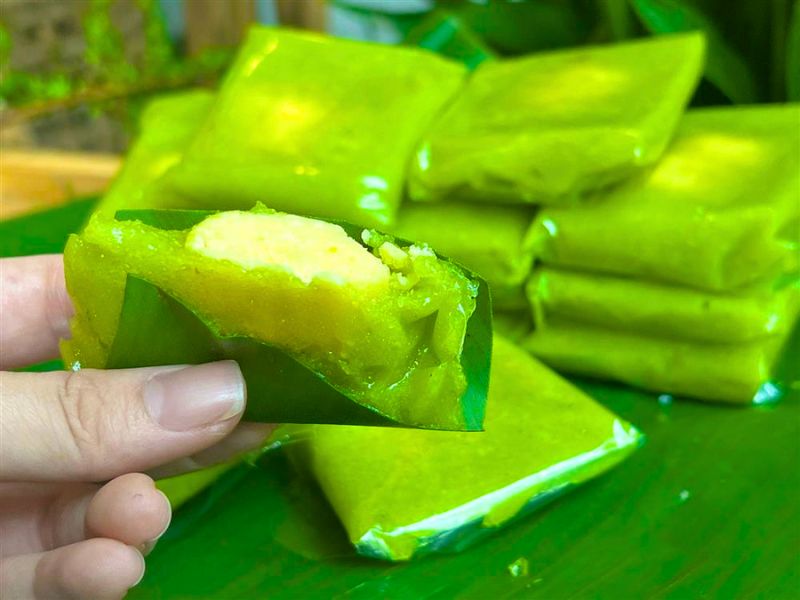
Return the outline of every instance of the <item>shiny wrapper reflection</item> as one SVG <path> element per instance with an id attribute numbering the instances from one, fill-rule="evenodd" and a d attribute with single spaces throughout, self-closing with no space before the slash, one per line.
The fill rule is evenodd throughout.
<path id="1" fill-rule="evenodd" d="M 280 29 L 252 27 L 206 118 L 200 124 L 181 162 L 164 175 L 164 185 L 190 199 L 196 208 L 248 208 L 261 201 L 275 209 L 320 217 L 341 219 L 364 226 L 384 227 L 393 221 L 403 191 L 406 166 L 417 142 L 445 104 L 462 87 L 466 68 L 424 50 L 366 43 Z"/>
<path id="2" fill-rule="evenodd" d="M 698 81 L 702 70 L 705 41 L 701 33 L 665 36 L 622 44 L 561 50 L 499 61 L 486 61 L 477 68 L 464 90 L 425 136 L 416 154 L 408 180 L 411 198 L 420 201 L 466 199 L 487 203 L 508 202 L 554 205 L 574 204 L 579 194 L 618 182 L 655 162 L 660 158 Z"/>
<path id="3" fill-rule="evenodd" d="M 621 461 L 644 440 L 639 431 L 619 419 L 505 339 L 496 336 L 485 431 L 471 434 L 437 432 L 383 431 L 377 428 L 318 426 L 302 430 L 307 440 L 289 447 L 296 461 L 313 474 L 344 526 L 357 551 L 362 555 L 389 560 L 403 560 L 429 553 L 462 548 L 508 522 L 527 513 L 566 490 L 601 473 Z"/>
<path id="4" fill-rule="evenodd" d="M 545 208 L 539 213 L 532 229 L 539 264 L 527 286 L 536 329 L 522 345 L 550 365 L 566 372 L 619 381 L 657 392 L 730 403 L 765 403 L 779 398 L 781 380 L 774 371 L 797 318 L 800 296 L 800 104 L 689 110 L 683 119 L 669 149 L 654 168 L 569 209 Z"/>

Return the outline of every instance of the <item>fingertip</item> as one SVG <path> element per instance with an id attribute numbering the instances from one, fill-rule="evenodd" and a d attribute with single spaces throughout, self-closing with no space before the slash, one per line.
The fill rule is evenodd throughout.
<path id="1" fill-rule="evenodd" d="M 156 488 L 153 480 L 145 474 L 133 473 L 120 476 L 103 486 L 93 498 L 87 512 L 86 524 L 89 532 L 100 537 L 111 538 L 138 548 L 144 548 L 156 540 L 166 531 L 171 519 L 171 507 L 165 495 Z"/>
<path id="2" fill-rule="evenodd" d="M 145 564 L 142 554 L 136 549 L 116 540 L 100 538 L 94 538 L 47 553 L 41 559 L 36 570 L 34 589 L 37 597 L 47 598 L 51 597 L 113 599 L 122 598 L 127 591 L 139 583 L 144 576 Z"/>

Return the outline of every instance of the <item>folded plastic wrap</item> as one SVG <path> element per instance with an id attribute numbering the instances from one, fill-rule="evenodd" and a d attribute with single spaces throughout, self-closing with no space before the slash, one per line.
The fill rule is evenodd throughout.
<path id="1" fill-rule="evenodd" d="M 162 96 L 150 102 L 143 112 L 139 123 L 140 133 L 127 155 L 120 171 L 107 192 L 98 204 L 94 212 L 112 218 L 117 210 L 125 208 L 179 208 L 188 206 L 187 200 L 156 183 L 164 173 L 181 159 L 182 154 L 213 101 L 213 93 L 203 90 L 194 90 Z"/>
<path id="2" fill-rule="evenodd" d="M 488 61 L 478 66 L 461 95 L 432 128 L 419 147 L 410 173 L 410 194 L 413 200 L 459 199 L 554 204 L 572 203 L 578 193 L 612 184 L 659 159 L 699 79 L 703 64 L 704 38 L 698 33 L 659 37 L 622 44 L 564 50 L 502 61 Z"/>
<path id="3" fill-rule="evenodd" d="M 77 312 L 71 323 L 72 339 L 61 344 L 64 362 L 73 367 L 120 368 L 166 364 L 198 363 L 228 358 L 238 361 L 248 383 L 249 401 L 245 418 L 268 422 L 398 425 L 463 430 L 482 428 L 491 344 L 491 316 L 487 285 L 460 267 L 435 255 L 427 246 L 408 244 L 370 230 L 284 214 L 260 207 L 248 212 L 166 211 L 151 210 L 119 212 L 114 220 L 94 218 L 79 236 L 71 236 L 65 252 L 66 283 Z"/>
<path id="4" fill-rule="evenodd" d="M 715 343 L 663 338 L 601 328 L 563 320 L 552 319 L 543 327 L 538 328 L 521 344 L 531 353 L 557 370 L 568 373 L 613 380 L 659 393 L 679 395 L 704 400 L 732 403 L 764 403 L 780 398 L 781 389 L 772 378 L 781 352 L 791 332 L 741 343 Z"/>
<path id="5" fill-rule="evenodd" d="M 800 104 L 690 110 L 682 120 L 675 139 L 661 162 L 652 170 L 571 209 L 547 208 L 538 214 L 534 231 L 539 240 L 538 256 L 546 264 L 585 269 L 692 286 L 703 289 L 725 291 L 776 279 L 780 274 L 800 272 Z"/>
<path id="6" fill-rule="evenodd" d="M 785 334 L 791 329 L 800 301 L 800 276 L 777 283 L 778 289 L 767 286 L 734 293 L 709 292 L 683 287 L 592 273 L 542 267 L 536 269 L 526 287 L 536 323 L 545 327 L 551 318 L 564 319 L 600 327 L 662 337 L 725 343 L 745 342 L 768 336 Z"/>
<path id="7" fill-rule="evenodd" d="M 404 203 L 399 211 L 396 224 L 389 229 L 393 234 L 406 239 L 427 243 L 438 252 L 462 264 L 482 277 L 490 284 L 493 306 L 499 308 L 520 308 L 526 305 L 523 284 L 530 274 L 534 253 L 529 234 L 534 214 L 530 207 L 490 206 L 468 203 L 446 203 L 424 204 Z"/>
<path id="8" fill-rule="evenodd" d="M 485 431 L 471 434 L 370 428 L 315 426 L 306 440 L 291 447 L 299 461 L 312 471 L 360 554 L 388 560 L 404 560 L 427 553 L 459 549 L 566 490 L 612 467 L 635 449 L 644 440 L 640 433 L 506 340 L 496 336 L 492 361 L 492 375 Z"/>
<path id="9" fill-rule="evenodd" d="M 192 199 L 195 207 L 249 209 L 257 202 L 288 212 L 345 220 L 365 226 L 384 226 L 392 221 L 401 198 L 407 165 L 415 146 L 436 115 L 461 86 L 466 68 L 423 50 L 359 42 L 271 28 L 252 27 L 206 119 L 202 122 L 182 162 L 167 174 L 167 183 Z"/>

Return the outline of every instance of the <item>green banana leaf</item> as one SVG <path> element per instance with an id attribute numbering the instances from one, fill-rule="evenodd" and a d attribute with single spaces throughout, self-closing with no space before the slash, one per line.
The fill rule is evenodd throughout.
<path id="1" fill-rule="evenodd" d="M 592 26 L 591 10 L 585 10 L 590 3 L 572 0 L 489 1 L 481 2 L 470 0 L 436 0 L 435 5 L 449 11 L 476 32 L 489 47 L 504 55 L 519 55 L 543 50 L 577 45 L 585 42 Z"/>
<path id="2" fill-rule="evenodd" d="M 640 19 L 650 32 L 660 34 L 693 31 L 704 31 L 707 41 L 707 56 L 705 70 L 705 77 L 733 102 L 741 104 L 753 102 L 758 99 L 758 92 L 755 80 L 747 64 L 735 48 L 730 45 L 722 35 L 712 20 L 707 17 L 696 7 L 692 3 L 681 0 L 631 0 Z"/>
<path id="3" fill-rule="evenodd" d="M 221 482 L 221 480 L 230 485 L 247 472 L 247 468 L 239 468 L 243 461 L 238 457 L 229 461 L 191 472 L 162 479 L 156 481 L 156 487 L 168 497 L 173 512 L 179 509 L 199 492 L 213 483 L 220 481 L 215 491 L 220 493 L 229 488 Z M 170 532 L 170 536 L 177 536 L 180 532 L 180 528 L 173 528 Z M 205 511 L 199 506 L 195 505 L 194 512 L 201 514 Z M 214 496 L 207 498 L 205 505 L 213 504 Z"/>
<path id="4" fill-rule="evenodd" d="M 447 11 L 435 10 L 420 23 L 413 27 L 406 36 L 404 43 L 421 47 L 434 51 L 442 55 L 465 64 L 469 69 L 473 69 L 486 60 L 495 59 L 497 56 L 466 23 L 456 15 Z"/>
<path id="5" fill-rule="evenodd" d="M 800 101 L 800 0 L 795 0 L 793 6 L 789 32 L 787 36 L 786 63 L 786 91 L 788 99 L 794 101 Z"/>
<path id="6" fill-rule="evenodd" d="M 9 257 L 62 252 L 69 234 L 80 229 L 98 201 L 96 196 L 73 200 L 67 204 L 7 221 L 0 220 L 0 257 Z"/>
<path id="7" fill-rule="evenodd" d="M 431 557 L 395 566 L 356 557 L 341 525 L 312 484 L 297 478 L 281 452 L 268 454 L 222 492 L 216 484 L 176 511 L 169 531 L 148 558 L 146 579 L 128 595 L 130 599 L 253 598 L 295 599 L 364 598 L 529 598 L 533 599 L 588 598 L 616 600 L 622 597 L 649 598 L 741 597 L 792 598 L 800 587 L 800 560 L 796 552 L 800 522 L 800 453 L 795 451 L 800 434 L 800 335 L 796 335 L 783 367 L 791 384 L 783 403 L 744 410 L 724 410 L 702 403 L 676 403 L 622 386 L 578 381 L 581 388 L 626 420 L 648 433 L 648 444 L 611 475 L 584 486 L 547 508 L 457 555 Z M 68 234 L 77 231 L 92 208 L 91 199 L 0 224 L 0 256 L 62 251 Z M 525 563 L 528 569 L 508 568 Z"/>
<path id="8" fill-rule="evenodd" d="M 176 364 L 194 364 L 225 359 L 237 360 L 247 383 L 249 401 L 244 418 L 252 421 L 286 423 L 313 423 L 367 425 L 402 425 L 373 407 L 359 403 L 352 395 L 330 383 L 324 374 L 300 363 L 282 350 L 249 338 L 220 336 L 199 316 L 162 290 L 142 279 L 128 275 L 117 330 L 109 351 L 106 368 L 122 368 Z M 488 387 L 491 340 L 491 308 L 487 284 L 480 280 L 475 312 L 468 322 L 461 362 L 467 381 L 467 387 L 460 402 L 465 430 L 481 430 Z M 164 230 L 186 230 L 215 212 L 190 210 L 145 210 L 117 211 L 117 221 L 137 221 Z M 362 228 L 343 224 L 348 235 L 360 242 Z M 444 427 L 444 421 L 430 423 L 431 428 Z"/>

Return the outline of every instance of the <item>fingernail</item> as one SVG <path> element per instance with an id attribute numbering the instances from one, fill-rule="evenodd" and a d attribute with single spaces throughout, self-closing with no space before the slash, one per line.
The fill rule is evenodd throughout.
<path id="1" fill-rule="evenodd" d="M 144 577 L 146 569 L 146 565 L 144 557 L 142 553 L 138 551 L 138 549 L 129 546 L 138 556 L 141 561 L 141 571 L 139 576 L 137 580 L 131 586 L 131 588 L 135 587 L 140 584 Z"/>
<path id="2" fill-rule="evenodd" d="M 156 489 L 156 492 L 161 496 L 166 508 L 169 513 L 169 517 L 165 525 L 160 532 L 151 539 L 143 543 L 139 548 L 140 552 L 145 556 L 149 555 L 156 545 L 158 541 L 168 529 L 170 525 L 172 516 L 172 511 L 171 504 L 168 497 L 162 490 Z"/>
<path id="3" fill-rule="evenodd" d="M 164 428 L 174 431 L 185 431 L 222 422 L 244 411 L 246 390 L 241 371 L 235 361 L 222 361 L 203 365 L 191 366 L 159 372 L 145 383 L 144 398 L 147 409 L 152 418 Z"/>

